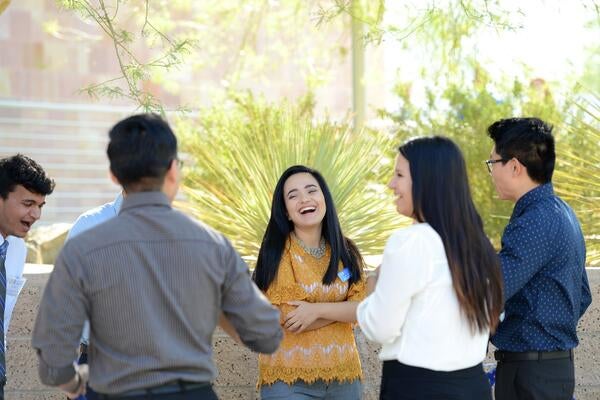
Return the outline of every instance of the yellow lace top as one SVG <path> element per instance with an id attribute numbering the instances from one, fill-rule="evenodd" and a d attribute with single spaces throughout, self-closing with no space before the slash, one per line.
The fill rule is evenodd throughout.
<path id="1" fill-rule="evenodd" d="M 362 379 L 361 366 L 351 323 L 336 322 L 318 329 L 297 333 L 290 332 L 284 329 L 284 336 L 279 348 L 273 355 L 259 355 L 259 372 L 258 385 L 271 384 L 278 380 L 291 384 L 298 380 L 311 383 L 319 379 L 329 382 L 336 380 L 341 382 Z M 281 310 L 281 324 L 285 321 L 285 315 L 296 307 L 284 303 L 295 300 L 311 302 L 337 302 L 349 300 L 360 301 L 365 297 L 365 279 L 349 286 L 347 282 L 342 282 L 339 277 L 330 285 L 323 285 L 322 278 L 328 266 L 330 257 L 330 249 L 328 244 L 324 256 L 318 259 L 304 251 L 297 242 L 288 238 L 276 277 L 265 294 L 272 303 Z M 338 270 L 344 269 L 341 261 Z"/>

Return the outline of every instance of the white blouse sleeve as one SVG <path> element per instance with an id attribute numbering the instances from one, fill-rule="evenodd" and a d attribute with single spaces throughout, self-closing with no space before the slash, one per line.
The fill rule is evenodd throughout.
<path id="1" fill-rule="evenodd" d="M 359 326 L 368 339 L 382 344 L 394 342 L 400 334 L 414 295 L 424 289 L 431 278 L 432 264 L 431 244 L 421 230 L 411 227 L 397 232 L 390 237 L 384 251 L 379 277 L 374 292 L 358 305 L 357 318 Z"/>

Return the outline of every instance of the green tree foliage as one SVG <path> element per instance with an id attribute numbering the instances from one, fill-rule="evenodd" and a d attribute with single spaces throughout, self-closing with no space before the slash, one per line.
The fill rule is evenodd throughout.
<path id="1" fill-rule="evenodd" d="M 516 79 L 511 85 L 500 86 L 493 83 L 484 69 L 473 60 L 471 77 L 467 79 L 457 79 L 448 83 L 447 87 L 442 92 L 434 80 L 425 89 L 427 102 L 425 106 L 415 104 L 411 97 L 411 82 L 398 83 L 395 91 L 399 98 L 399 107 L 395 112 L 381 111 L 382 117 L 391 118 L 399 128 L 398 135 L 399 141 L 411 136 L 438 134 L 453 138 L 463 150 L 467 164 L 474 199 L 485 221 L 486 229 L 491 238 L 497 243 L 503 228 L 506 224 L 512 208 L 510 204 L 497 201 L 484 160 L 488 159 L 493 144 L 486 134 L 487 127 L 496 120 L 515 115 L 535 115 L 551 122 L 560 121 L 552 97 L 545 94 L 545 88 L 540 88 L 537 84 L 525 85 Z"/>
<path id="2" fill-rule="evenodd" d="M 398 132 L 392 139 L 385 133 L 368 131 L 353 136 L 345 124 L 314 120 L 311 97 L 296 104 L 271 105 L 250 96 L 212 97 L 216 105 L 200 111 L 199 117 L 182 118 L 178 124 L 183 148 L 194 162 L 186 170 L 185 187 L 191 212 L 228 235 L 247 258 L 255 256 L 268 215 L 270 194 L 280 173 L 290 164 L 305 163 L 322 171 L 332 187 L 346 232 L 368 255 L 380 251 L 386 236 L 396 223 L 383 185 L 387 180 L 395 145 L 410 136 L 437 134 L 448 135 L 459 143 L 467 159 L 473 195 L 490 237 L 497 245 L 513 205 L 498 201 L 483 161 L 488 158 L 492 143 L 486 135 L 486 127 L 497 119 L 520 115 L 540 117 L 556 126 L 558 163 L 555 179 L 557 191 L 572 203 L 581 219 L 588 246 L 589 263 L 600 265 L 598 182 L 600 158 L 597 44 L 592 48 L 585 74 L 580 80 L 583 86 L 572 88 L 577 77 L 565 77 L 561 91 L 569 91 L 569 102 L 559 101 L 551 94 L 557 87 L 528 75 L 525 67 L 520 75 L 493 80 L 478 58 L 472 39 L 490 27 L 499 31 L 519 27 L 519 9 L 506 10 L 500 0 L 407 1 L 393 4 L 382 0 L 319 0 L 311 3 L 298 0 L 246 0 L 241 7 L 239 0 L 155 0 L 97 0 L 57 0 L 62 6 L 97 24 L 101 31 L 112 40 L 122 76 L 84 88 L 92 96 L 129 97 L 145 110 L 164 111 L 161 101 L 143 88 L 149 81 L 177 91 L 175 76 L 183 70 L 206 71 L 209 82 L 218 82 L 216 92 L 228 93 L 270 85 L 276 65 L 293 61 L 309 93 L 329 78 L 328 67 L 348 55 L 349 16 L 365 22 L 367 42 L 377 45 L 387 36 L 399 40 L 399 51 L 417 49 L 423 61 L 420 74 L 425 101 L 416 101 L 413 94 L 416 81 L 397 82 L 398 108 L 379 114 L 395 123 Z M 386 19 L 386 7 L 401 7 L 402 23 Z M 595 11 L 591 27 L 597 29 L 600 20 L 596 1 L 589 6 Z M 151 59 L 140 59 L 139 48 L 150 48 Z M 306 22 L 313 21 L 320 31 L 315 33 Z"/>
<path id="3" fill-rule="evenodd" d="M 600 159 L 598 88 L 600 83 L 598 73 L 598 45 L 593 43 L 583 77 L 569 76 L 557 83 L 529 76 L 525 65 L 519 75 L 492 79 L 484 66 L 480 63 L 471 39 L 492 26 L 498 29 L 514 29 L 518 27 L 519 11 L 503 9 L 501 1 L 472 1 L 448 2 L 455 6 L 440 7 L 433 1 L 420 9 L 406 8 L 406 13 L 417 12 L 407 19 L 414 22 L 421 21 L 411 38 L 400 42 L 401 48 L 414 50 L 418 48 L 423 63 L 418 81 L 399 81 L 395 88 L 399 106 L 393 110 L 380 110 L 380 116 L 392 120 L 398 128 L 398 140 L 413 136 L 439 134 L 451 137 L 461 146 L 467 161 L 473 196 L 484 221 L 487 233 L 498 247 L 503 228 L 508 222 L 513 205 L 498 200 L 488 173 L 483 161 L 489 158 L 492 143 L 486 134 L 486 127 L 498 119 L 516 116 L 536 116 L 554 125 L 557 144 L 558 160 L 554 182 L 557 192 L 571 203 L 579 216 L 585 234 L 588 251 L 588 265 L 600 265 L 599 215 L 598 188 L 597 178 Z M 407 31 L 405 25 L 385 25 L 384 21 L 370 18 L 371 32 L 402 38 L 398 33 Z M 414 83 L 423 83 L 424 101 L 414 97 Z M 599 28 L 598 8 L 596 4 L 589 29 Z M 553 96 L 553 91 L 562 93 L 562 101 Z"/>
<path id="4" fill-rule="evenodd" d="M 501 0 L 459 0 L 437 1 L 433 0 L 417 1 L 398 1 L 391 3 L 384 0 L 330 0 L 319 2 L 318 24 L 331 23 L 343 15 L 348 15 L 361 21 L 367 27 L 366 40 L 374 44 L 380 44 L 385 36 L 396 40 L 403 41 L 410 38 L 409 42 L 436 46 L 436 50 L 444 57 L 455 55 L 462 47 L 462 39 L 474 35 L 481 26 L 493 27 L 500 30 L 512 28 L 509 17 L 509 12 L 501 6 Z M 401 22 L 385 18 L 387 12 L 390 7 L 399 10 L 404 17 Z"/>
<path id="5" fill-rule="evenodd" d="M 395 112 L 381 111 L 382 116 L 393 120 L 398 129 L 398 141 L 413 136 L 439 134 L 451 137 L 459 144 L 465 156 L 474 200 L 484 220 L 486 232 L 498 247 L 503 228 L 507 224 L 513 207 L 512 203 L 498 200 L 484 161 L 489 158 L 493 143 L 486 135 L 486 128 L 496 120 L 513 116 L 536 116 L 554 125 L 557 153 L 557 163 L 554 181 L 557 192 L 573 206 L 582 224 L 588 248 L 588 264 L 600 266 L 600 241 L 598 237 L 600 212 L 599 203 L 600 189 L 597 178 L 600 174 L 600 109 L 598 96 L 591 96 L 593 100 L 585 100 L 585 96 L 577 95 L 578 88 L 573 89 L 572 101 L 560 106 L 553 97 L 547 84 L 539 79 L 524 83 L 517 79 L 508 82 L 504 85 L 492 82 L 482 67 L 474 62 L 472 78 L 454 82 L 441 92 L 435 84 L 426 88 L 426 107 L 414 105 L 410 95 L 410 82 L 399 83 L 396 88 L 400 106 Z"/>
<path id="6" fill-rule="evenodd" d="M 244 0 L 205 0 L 201 1 L 185 0 L 56 0 L 59 6 L 74 13 L 82 20 L 98 27 L 98 32 L 111 41 L 121 74 L 105 81 L 93 83 L 81 90 L 93 97 L 128 98 L 145 111 L 165 112 L 163 102 L 148 88 L 157 85 L 171 93 L 178 94 L 183 90 L 181 77 L 207 82 L 192 106 L 180 105 L 179 110 L 186 110 L 208 104 L 205 98 L 215 101 L 229 91 L 257 88 L 264 90 L 274 84 L 272 77 L 281 74 L 280 65 L 290 65 L 294 71 L 294 81 L 304 82 L 308 91 L 317 88 L 332 77 L 329 71 L 332 65 L 342 62 L 348 54 L 349 41 L 343 37 L 348 21 L 340 19 L 317 28 L 314 21 L 318 12 L 318 3 L 295 0 Z M 45 23 L 46 31 L 55 35 L 72 31 L 55 21 Z M 285 89 L 285 76 L 276 84 Z"/>

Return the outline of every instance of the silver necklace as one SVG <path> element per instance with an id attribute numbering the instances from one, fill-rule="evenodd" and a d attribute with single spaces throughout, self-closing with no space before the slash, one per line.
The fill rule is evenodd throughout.
<path id="1" fill-rule="evenodd" d="M 322 258 L 325 254 L 326 248 L 325 238 L 321 237 L 319 246 L 316 248 L 311 247 L 307 246 L 304 242 L 293 233 L 292 234 L 292 235 L 295 240 L 304 251 L 314 257 L 318 259 Z"/>

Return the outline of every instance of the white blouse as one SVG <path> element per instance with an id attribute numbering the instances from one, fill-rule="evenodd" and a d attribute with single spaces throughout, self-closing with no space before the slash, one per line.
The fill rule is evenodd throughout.
<path id="1" fill-rule="evenodd" d="M 467 320 L 461 313 L 458 301 L 455 293 L 443 244 L 437 232 L 427 223 L 419 223 L 395 232 L 388 241 L 384 251 L 380 273 L 374 292 L 359 304 L 357 311 L 358 324 L 367 338 L 383 345 L 379 356 L 381 360 L 396 360 L 407 365 L 441 371 L 452 371 L 474 366 L 483 361 L 486 355 L 489 331 L 472 333 Z"/>

